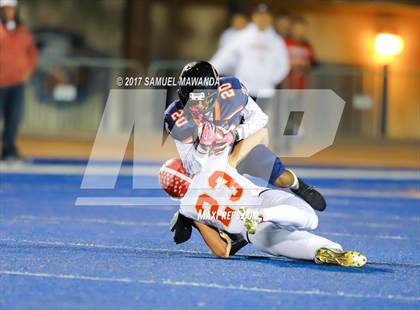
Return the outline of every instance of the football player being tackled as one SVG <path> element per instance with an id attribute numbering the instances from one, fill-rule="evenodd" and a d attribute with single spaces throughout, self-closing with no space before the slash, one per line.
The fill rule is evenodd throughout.
<path id="1" fill-rule="evenodd" d="M 322 211 L 325 207 L 325 201 L 319 193 L 296 177 L 293 172 L 284 168 L 279 158 L 266 147 L 267 133 L 264 128 L 268 118 L 246 94 L 245 87 L 235 78 L 223 78 L 219 86 L 217 73 L 211 65 L 205 62 L 187 64 L 180 77 L 214 77 L 217 82 L 216 86 L 202 83 L 197 87 L 179 87 L 180 100 L 173 103 L 165 112 L 165 127 L 175 140 L 182 160 L 171 160 L 162 167 L 160 175 L 161 186 L 173 197 L 181 198 L 180 211 L 175 214 L 171 227 L 175 232 L 175 242 L 180 243 L 188 240 L 191 234 L 191 225 L 197 228 L 213 253 L 220 257 L 228 257 L 234 254 L 247 243 L 251 243 L 257 248 L 272 255 L 313 260 L 317 262 L 359 267 L 366 263 L 366 257 L 356 251 L 343 251 L 340 245 L 310 232 L 317 227 L 318 220 L 313 208 Z M 273 185 L 291 188 L 293 193 L 256 186 L 238 172 L 240 167 L 243 173 L 264 178 Z M 293 180 L 289 183 L 282 182 L 289 177 Z M 270 172 L 268 178 L 266 173 L 258 173 L 265 170 Z"/>
<path id="2" fill-rule="evenodd" d="M 163 189 L 174 198 L 180 199 L 180 207 L 173 220 L 172 225 L 176 222 L 180 216 L 185 217 L 200 233 L 205 242 L 215 255 L 225 258 L 235 254 L 240 248 L 249 243 L 259 250 L 274 256 L 283 256 L 295 259 L 312 260 L 318 263 L 333 264 L 349 267 L 363 267 L 367 261 L 366 257 L 357 251 L 343 251 L 341 245 L 311 232 L 318 226 L 318 218 L 314 211 L 305 201 L 293 194 L 284 191 L 257 186 L 236 171 L 227 160 L 227 152 L 216 155 L 209 155 L 208 159 L 200 172 L 193 176 L 187 174 L 180 159 L 173 159 L 166 162 L 160 170 L 160 183 Z"/>

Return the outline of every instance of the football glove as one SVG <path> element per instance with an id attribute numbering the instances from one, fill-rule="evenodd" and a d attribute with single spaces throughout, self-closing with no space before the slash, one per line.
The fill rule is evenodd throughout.
<path id="1" fill-rule="evenodd" d="M 173 217 L 170 224 L 170 230 L 175 233 L 174 234 L 174 240 L 176 244 L 179 244 L 185 242 L 189 240 L 191 236 L 192 230 L 193 221 L 190 219 L 181 214 L 180 214 L 178 210 L 173 216 Z"/>
<path id="2" fill-rule="evenodd" d="M 208 154 L 211 150 L 215 141 L 215 129 L 214 125 L 210 122 L 204 122 L 197 127 L 196 137 L 195 142 L 197 151 L 202 154 Z"/>
<path id="3" fill-rule="evenodd" d="M 228 147 L 234 143 L 237 139 L 237 131 L 234 129 L 230 131 L 227 131 L 222 127 L 217 126 L 215 132 L 215 139 L 213 147 L 213 151 L 216 155 L 224 151 L 225 148 Z"/>

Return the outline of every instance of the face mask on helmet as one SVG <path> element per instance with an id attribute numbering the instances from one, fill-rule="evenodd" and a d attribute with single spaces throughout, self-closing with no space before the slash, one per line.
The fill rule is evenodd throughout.
<path id="1" fill-rule="evenodd" d="M 190 92 L 188 101 L 186 106 L 194 118 L 200 119 L 213 108 L 215 102 L 217 97 L 217 91 L 210 92 L 200 91 Z"/>

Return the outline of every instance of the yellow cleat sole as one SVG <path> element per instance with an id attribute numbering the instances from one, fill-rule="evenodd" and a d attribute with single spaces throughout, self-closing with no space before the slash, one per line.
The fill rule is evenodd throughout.
<path id="1" fill-rule="evenodd" d="M 367 258 L 362 254 L 356 251 L 339 251 L 326 248 L 321 248 L 316 252 L 315 259 L 316 263 L 327 264 L 333 264 L 342 266 L 347 267 L 363 267 L 367 262 Z"/>

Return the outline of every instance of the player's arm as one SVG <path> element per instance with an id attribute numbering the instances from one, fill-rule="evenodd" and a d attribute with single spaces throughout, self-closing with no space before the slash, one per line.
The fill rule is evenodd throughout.
<path id="1" fill-rule="evenodd" d="M 216 152 L 220 152 L 224 150 L 228 145 L 230 145 L 236 141 L 240 141 L 246 139 L 257 132 L 265 127 L 268 121 L 268 117 L 259 107 L 251 97 L 246 96 L 247 103 L 241 113 L 243 118 L 243 122 L 235 128 L 227 132 L 222 129 L 224 128 L 216 127 L 216 141 L 214 149 Z M 268 143 L 268 135 L 266 135 L 266 142 L 264 143 Z"/>
<path id="2" fill-rule="evenodd" d="M 259 130 L 266 126 L 268 122 L 268 116 L 266 115 L 252 98 L 248 96 L 247 103 L 243 110 L 242 115 L 244 119 L 242 124 L 235 129 L 237 133 L 237 140 L 240 140 L 248 138 L 251 135 L 255 133 Z"/>
<path id="3" fill-rule="evenodd" d="M 199 231 L 203 239 L 211 251 L 217 256 L 221 258 L 227 258 L 231 256 L 236 254 L 239 250 L 246 246 L 248 243 L 242 236 L 238 235 L 232 235 L 230 236 L 226 233 L 218 230 L 210 226 L 194 221 L 194 225 Z"/>
<path id="4" fill-rule="evenodd" d="M 195 226 L 200 233 L 203 239 L 213 254 L 221 258 L 228 258 L 230 254 L 231 247 L 232 245 L 231 240 L 227 234 L 220 232 L 216 229 L 199 222 L 194 221 Z"/>
<path id="5" fill-rule="evenodd" d="M 230 155 L 228 162 L 233 167 L 237 166 L 241 160 L 243 160 L 254 147 L 260 144 L 268 145 L 268 132 L 267 128 L 262 128 L 253 134 L 237 143 L 234 147 Z"/>

